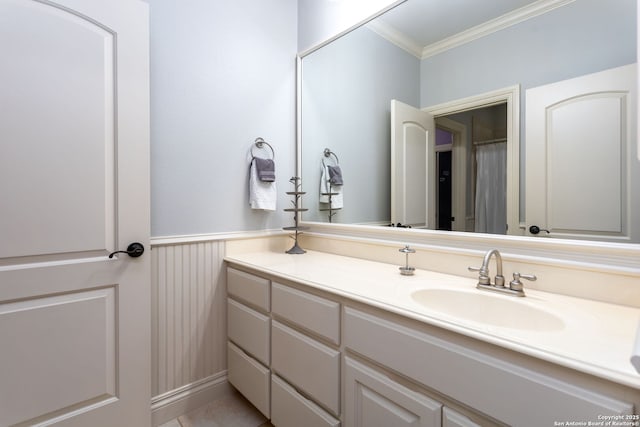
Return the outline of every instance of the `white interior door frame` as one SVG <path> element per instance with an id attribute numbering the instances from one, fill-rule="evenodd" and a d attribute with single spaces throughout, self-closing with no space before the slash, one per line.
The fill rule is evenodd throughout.
<path id="1" fill-rule="evenodd" d="M 508 234 L 517 235 L 524 235 L 524 226 L 520 224 L 520 120 L 520 85 L 515 85 L 500 89 L 424 108 L 421 110 L 431 114 L 436 118 L 443 116 L 489 106 L 506 103 L 507 117 L 507 217 Z"/>

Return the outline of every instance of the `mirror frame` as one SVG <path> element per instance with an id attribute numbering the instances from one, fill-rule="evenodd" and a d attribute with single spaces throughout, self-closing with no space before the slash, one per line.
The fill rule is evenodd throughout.
<path id="1" fill-rule="evenodd" d="M 304 221 L 297 212 L 299 224 L 308 228 L 308 234 L 325 235 L 352 240 L 371 239 L 384 242 L 401 242 L 405 244 L 425 245 L 431 248 L 460 253 L 475 253 L 497 248 L 503 253 L 507 253 L 515 259 L 523 259 L 531 257 L 542 258 L 550 265 L 578 265 L 596 270 L 640 274 L 640 244 L 632 243 L 617 243 L 509 235 L 417 229 Z M 296 175 L 302 177 L 302 86 L 303 58 L 365 24 L 406 1 L 399 0 L 362 21 L 306 50 L 296 55 Z M 638 58 L 640 58 L 640 30 L 637 35 L 638 39 Z M 640 138 L 636 136 L 639 149 L 638 159 L 632 159 L 640 162 Z M 637 19 L 640 25 L 640 6 Z M 302 182 L 303 190 L 306 185 Z"/>

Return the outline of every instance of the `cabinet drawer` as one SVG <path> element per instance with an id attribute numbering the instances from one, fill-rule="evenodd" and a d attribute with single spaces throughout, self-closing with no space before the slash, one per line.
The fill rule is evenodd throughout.
<path id="1" fill-rule="evenodd" d="M 631 414 L 634 409 L 632 405 L 551 377 L 542 373 L 489 356 L 471 349 L 389 321 L 346 307 L 344 321 L 344 342 L 347 347 L 388 367 L 426 386 L 437 390 L 465 404 L 511 425 L 530 426 L 553 425 L 554 421 L 570 419 L 597 420 L 600 415 Z M 535 404 L 524 398 L 511 398 L 505 403 L 505 396 L 536 396 Z"/>
<path id="2" fill-rule="evenodd" d="M 227 270 L 227 290 L 228 294 L 236 298 L 252 305 L 267 312 L 270 310 L 269 280 L 228 267 Z"/>
<path id="3" fill-rule="evenodd" d="M 340 427 L 340 422 L 315 404 L 302 396 L 294 389 L 283 380 L 272 374 L 271 379 L 272 404 L 271 423 L 279 427 Z"/>
<path id="4" fill-rule="evenodd" d="M 301 390 L 329 410 L 335 415 L 339 415 L 340 389 L 340 353 L 274 320 L 272 326 L 272 369 L 296 388 Z"/>
<path id="5" fill-rule="evenodd" d="M 305 292 L 282 285 L 274 282 L 272 285 L 272 312 L 275 314 L 327 339 L 338 346 L 340 342 L 340 304 Z"/>
<path id="6" fill-rule="evenodd" d="M 270 353 L 269 342 L 269 327 L 270 321 L 269 317 L 262 314 L 229 298 L 227 300 L 227 318 L 228 338 L 241 348 L 264 364 L 269 366 L 269 357 Z"/>
<path id="7" fill-rule="evenodd" d="M 259 410 L 268 418 L 270 417 L 270 371 L 257 361 L 246 354 L 239 348 L 232 343 L 228 342 L 227 354 L 228 364 L 228 381 L 242 394 Z"/>
<path id="8" fill-rule="evenodd" d="M 399 427 L 440 427 L 442 404 L 418 392 L 411 390 L 369 367 L 347 357 L 345 361 L 345 426 L 350 427 L 386 427 L 390 426 Z"/>
<path id="9" fill-rule="evenodd" d="M 465 416 L 447 407 L 444 407 L 442 412 L 443 420 L 442 427 L 481 427 L 480 425 L 474 422 Z"/>

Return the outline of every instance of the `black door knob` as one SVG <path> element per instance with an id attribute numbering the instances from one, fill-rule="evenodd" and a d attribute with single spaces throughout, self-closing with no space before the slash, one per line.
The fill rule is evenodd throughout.
<path id="1" fill-rule="evenodd" d="M 529 232 L 532 234 L 536 235 L 540 233 L 542 231 L 546 232 L 547 234 L 550 233 L 549 230 L 543 229 L 535 225 L 533 225 L 529 227 Z"/>
<path id="2" fill-rule="evenodd" d="M 141 243 L 137 242 L 132 242 L 134 243 L 129 244 L 126 251 L 116 251 L 108 255 L 109 258 L 113 258 L 114 255 L 120 253 L 124 253 L 128 255 L 133 258 L 136 258 L 141 256 L 144 252 L 144 247 Z"/>

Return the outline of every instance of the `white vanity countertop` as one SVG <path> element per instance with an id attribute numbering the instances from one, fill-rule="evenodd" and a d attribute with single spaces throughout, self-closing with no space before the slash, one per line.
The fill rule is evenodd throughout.
<path id="1" fill-rule="evenodd" d="M 635 388 L 640 390 L 640 376 L 629 362 L 640 318 L 640 309 L 526 289 L 526 298 L 520 298 L 478 290 L 474 279 L 416 269 L 414 276 L 402 276 L 395 265 L 312 251 L 301 256 L 269 251 L 261 251 L 227 255 L 226 261 L 278 277 L 294 281 L 455 332 Z M 551 313 L 564 322 L 564 327 L 544 329 L 508 327 L 512 314 L 505 315 L 504 325 L 480 323 L 426 308 L 412 299 L 411 294 L 420 289 L 443 289 L 486 294 Z"/>

